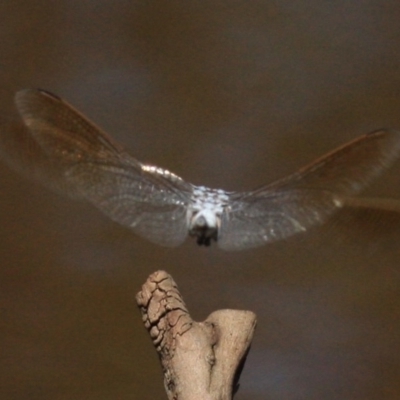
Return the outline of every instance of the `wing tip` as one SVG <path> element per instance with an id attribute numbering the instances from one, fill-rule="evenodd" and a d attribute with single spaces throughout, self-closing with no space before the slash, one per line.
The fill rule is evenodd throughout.
<path id="1" fill-rule="evenodd" d="M 368 137 L 373 137 L 390 138 L 395 142 L 396 142 L 400 143 L 400 130 L 393 128 L 380 128 L 366 134 L 365 136 Z"/>
<path id="2" fill-rule="evenodd" d="M 28 100 L 31 98 L 39 97 L 42 96 L 47 97 L 53 100 L 61 101 L 61 98 L 53 93 L 44 89 L 38 88 L 26 88 L 28 89 L 23 89 L 16 92 L 14 99 L 15 99 L 15 103 L 19 106 L 23 104 Z"/>
<path id="3" fill-rule="evenodd" d="M 39 88 L 37 88 L 36 91 L 41 94 L 54 99 L 61 101 L 62 99 L 60 97 L 53 93 L 47 90 Z"/>
<path id="4" fill-rule="evenodd" d="M 387 133 L 400 134 L 400 131 L 394 128 L 388 127 L 381 127 L 383 128 L 376 129 L 368 133 L 367 132 L 367 136 L 381 134 Z"/>

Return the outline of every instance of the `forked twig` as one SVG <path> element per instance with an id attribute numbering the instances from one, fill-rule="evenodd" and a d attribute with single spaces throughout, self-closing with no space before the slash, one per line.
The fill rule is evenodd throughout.
<path id="1" fill-rule="evenodd" d="M 149 332 L 160 358 L 164 374 L 164 384 L 169 399 L 180 400 L 231 400 L 238 387 L 238 380 L 250 346 L 256 324 L 256 315 L 251 311 L 228 310 L 219 310 L 214 312 L 203 322 L 196 322 L 192 320 L 176 284 L 170 275 L 163 271 L 157 271 L 149 276 L 141 291 L 137 294 L 136 299 L 141 311 L 144 323 Z"/>

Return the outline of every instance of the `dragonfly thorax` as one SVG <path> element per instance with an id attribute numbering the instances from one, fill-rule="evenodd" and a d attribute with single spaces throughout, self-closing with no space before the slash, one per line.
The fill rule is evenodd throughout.
<path id="1" fill-rule="evenodd" d="M 189 235 L 197 237 L 197 244 L 202 245 L 209 246 L 212 240 L 218 241 L 218 234 L 221 223 L 221 216 L 225 207 L 228 204 L 229 196 L 225 191 L 219 189 L 217 190 L 201 186 L 193 188 L 192 202 L 189 207 L 187 217 Z"/>

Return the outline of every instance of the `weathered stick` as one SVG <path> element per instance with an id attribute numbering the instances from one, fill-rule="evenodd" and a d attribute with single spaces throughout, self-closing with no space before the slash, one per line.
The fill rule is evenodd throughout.
<path id="1" fill-rule="evenodd" d="M 203 322 L 198 323 L 192 320 L 174 281 L 170 275 L 163 271 L 158 271 L 149 276 L 141 291 L 137 294 L 136 299 L 141 311 L 144 323 L 149 332 L 160 358 L 164 374 L 164 384 L 169 400 L 231 400 L 238 387 L 238 381 L 252 338 L 256 323 L 256 315 L 249 311 L 227 310 L 221 310 L 214 312 Z"/>

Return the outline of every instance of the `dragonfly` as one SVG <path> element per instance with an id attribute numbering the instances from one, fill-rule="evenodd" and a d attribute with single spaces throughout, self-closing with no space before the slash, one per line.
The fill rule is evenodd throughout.
<path id="1" fill-rule="evenodd" d="M 144 164 L 133 157 L 118 143 L 65 101 L 50 92 L 38 89 L 24 89 L 15 94 L 15 103 L 22 120 L 18 125 L 2 130 L 0 138 L 0 152 L 4 160 L 20 172 L 54 190 L 75 199 L 87 200 L 114 221 L 133 230 L 137 234 L 157 244 L 165 246 L 177 246 L 184 242 L 187 236 L 194 237 L 199 245 L 209 246 L 214 240 L 223 250 L 239 250 L 252 248 L 293 236 L 325 223 L 352 198 L 362 190 L 385 169 L 391 166 L 400 155 L 400 132 L 390 129 L 378 130 L 355 139 L 330 152 L 285 178 L 247 192 L 230 192 L 191 184 L 170 171 L 156 166 Z"/>

